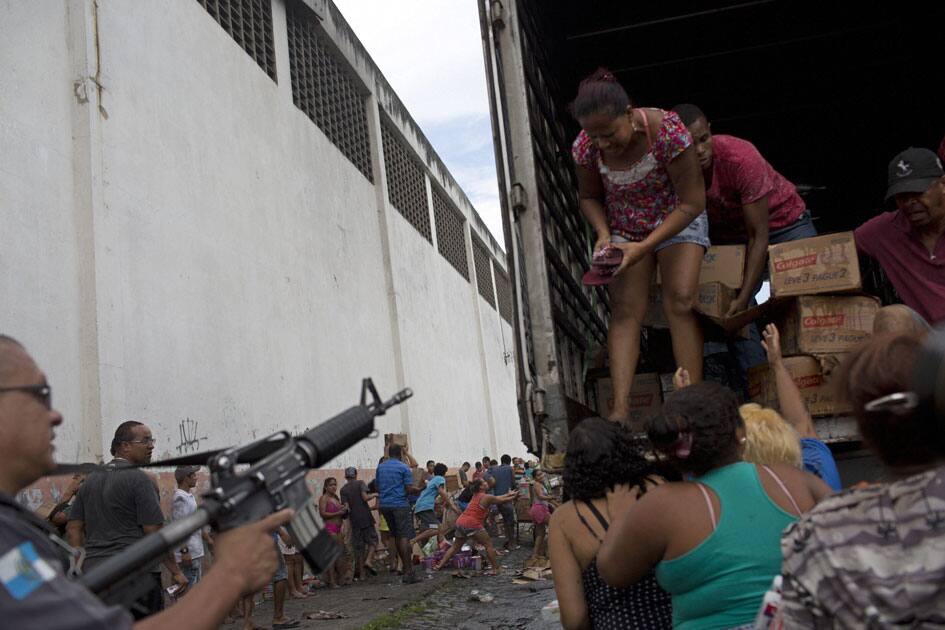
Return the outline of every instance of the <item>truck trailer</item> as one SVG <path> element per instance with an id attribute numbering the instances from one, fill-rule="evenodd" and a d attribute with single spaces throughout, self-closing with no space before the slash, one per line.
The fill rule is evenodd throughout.
<path id="1" fill-rule="evenodd" d="M 776 169 L 799 187 L 820 234 L 852 230 L 883 209 L 887 161 L 906 146 L 938 147 L 945 129 L 945 94 L 940 86 L 942 56 L 937 33 L 945 8 L 911 2 L 870 6 L 773 0 L 712 3 L 565 2 L 533 0 L 480 0 L 479 9 L 509 270 L 513 291 L 518 408 L 524 444 L 552 468 L 561 462 L 570 426 L 602 409 L 596 381 L 607 374 L 605 355 L 609 305 L 605 288 L 583 286 L 580 279 L 588 268 L 593 236 L 579 208 L 571 145 L 580 128 L 568 111 L 580 81 L 599 67 L 607 67 L 627 90 L 635 105 L 667 109 L 683 101 L 701 106 L 716 131 L 751 140 Z M 854 420 L 846 415 L 817 418 L 818 431 L 851 470 L 864 461 Z M 897 301 L 881 270 L 865 261 L 863 288 L 888 303 Z M 643 329 L 640 373 L 652 367 L 661 332 Z M 851 476 L 868 476 L 866 471 L 854 470 Z"/>

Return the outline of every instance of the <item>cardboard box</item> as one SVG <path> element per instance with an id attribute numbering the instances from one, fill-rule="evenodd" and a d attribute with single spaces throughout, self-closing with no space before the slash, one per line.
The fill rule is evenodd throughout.
<path id="1" fill-rule="evenodd" d="M 695 306 L 695 309 L 707 316 L 715 319 L 723 319 L 736 295 L 736 289 L 730 287 L 720 282 L 712 282 L 705 284 L 701 284 L 699 288 L 698 302 Z"/>
<path id="2" fill-rule="evenodd" d="M 782 351 L 784 355 L 834 353 L 847 352 L 871 336 L 875 317 L 880 308 L 880 301 L 870 296 L 802 296 L 795 299 L 777 324 L 781 333 Z"/>
<path id="3" fill-rule="evenodd" d="M 514 502 L 517 520 L 520 522 L 531 522 L 530 507 L 531 509 L 531 500 L 529 495 L 526 493 L 519 496 Z"/>
<path id="4" fill-rule="evenodd" d="M 676 390 L 673 383 L 674 373 L 659 374 L 662 395 L 664 399 L 671 393 Z"/>
<path id="5" fill-rule="evenodd" d="M 458 473 L 447 473 L 444 478 L 446 483 L 446 492 L 452 494 L 459 490 L 460 487 Z"/>
<path id="6" fill-rule="evenodd" d="M 699 292 L 693 309 L 713 319 L 722 319 L 736 295 L 736 290 L 720 282 L 712 282 L 699 285 Z M 661 288 L 654 286 L 650 290 L 650 301 L 644 318 L 643 325 L 655 328 L 669 328 L 663 308 Z"/>
<path id="7" fill-rule="evenodd" d="M 702 263 L 699 279 L 700 284 L 719 282 L 733 289 L 739 289 L 743 283 L 746 252 L 746 245 L 730 245 L 726 246 L 712 246 L 707 250 Z M 657 268 L 655 284 L 661 284 L 659 269 Z"/>
<path id="8" fill-rule="evenodd" d="M 861 280 L 856 249 L 852 232 L 843 232 L 768 246 L 772 296 L 778 297 L 849 291 L 861 289 Z"/>
<path id="9" fill-rule="evenodd" d="M 648 417 L 658 412 L 662 404 L 662 396 L 659 375 L 655 373 L 644 373 L 635 375 L 630 395 L 630 422 L 633 429 L 639 431 Z M 613 396 L 610 378 L 603 378 L 597 380 L 598 388 L 598 402 L 600 414 L 605 418 L 609 415 L 613 405 Z"/>
<path id="10" fill-rule="evenodd" d="M 384 449 L 386 454 L 390 445 L 394 444 L 398 444 L 404 447 L 410 452 L 409 443 L 409 439 L 407 434 L 384 434 Z"/>
<path id="11" fill-rule="evenodd" d="M 852 408 L 838 400 L 838 394 L 831 379 L 837 366 L 843 361 L 844 355 L 805 355 L 793 357 L 787 357 L 783 359 L 785 366 L 797 385 L 812 416 L 829 416 L 850 413 Z M 766 363 L 748 370 L 748 389 L 751 400 L 767 407 L 780 409 L 774 373 Z"/>

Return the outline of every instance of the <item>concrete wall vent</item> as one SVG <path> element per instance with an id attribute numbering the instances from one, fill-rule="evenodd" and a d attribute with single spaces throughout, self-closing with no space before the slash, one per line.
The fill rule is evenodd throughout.
<path id="1" fill-rule="evenodd" d="M 222 27 L 256 62 L 275 82 L 276 76 L 271 0 L 197 0 Z"/>
<path id="2" fill-rule="evenodd" d="M 381 125 L 383 150 L 387 181 L 388 200 L 426 239 L 432 243 L 431 227 L 424 172 L 421 167 L 411 155 L 412 153 L 399 138 L 396 131 L 386 119 Z"/>
<path id="3" fill-rule="evenodd" d="M 459 211 L 439 190 L 433 189 L 433 204 L 438 251 L 468 282 L 469 274 L 464 235 L 465 219 Z"/>
<path id="4" fill-rule="evenodd" d="M 513 315 L 513 306 L 511 286 L 510 280 L 508 274 L 495 264 L 495 273 L 496 291 L 498 306 L 498 310 L 501 316 L 507 323 L 511 324 Z"/>
<path id="5" fill-rule="evenodd" d="M 323 39 L 315 14 L 301 3 L 292 3 L 287 12 L 288 41 L 293 102 L 322 130 L 329 139 L 372 184 L 373 178 L 366 106 L 366 92 Z"/>
<path id="6" fill-rule="evenodd" d="M 479 294 L 494 308 L 496 307 L 493 285 L 491 267 L 491 258 L 488 250 L 486 246 L 479 237 L 474 234 L 472 236 L 473 253 Z"/>

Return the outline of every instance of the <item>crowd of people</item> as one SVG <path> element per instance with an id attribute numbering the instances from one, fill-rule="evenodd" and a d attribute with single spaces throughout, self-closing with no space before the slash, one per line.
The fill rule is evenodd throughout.
<path id="1" fill-rule="evenodd" d="M 889 481 L 844 490 L 831 450 L 820 440 L 803 399 L 782 360 L 778 329 L 771 324 L 744 342 L 725 342 L 743 368 L 766 359 L 774 374 L 780 409 L 740 403 L 736 391 L 703 378 L 704 356 L 720 350 L 705 340 L 693 310 L 701 262 L 709 243 L 746 245 L 745 279 L 726 315 L 748 309 L 765 278 L 767 246 L 817 235 L 809 211 L 794 185 L 773 168 L 750 141 L 713 132 L 708 118 L 696 104 L 681 104 L 668 111 L 635 106 L 611 73 L 601 69 L 581 84 L 571 110 L 582 128 L 573 146 L 581 209 L 596 234 L 594 256 L 617 250 L 619 259 L 605 277 L 612 303 L 607 343 L 614 402 L 608 418 L 584 418 L 570 433 L 564 466 L 564 497 L 553 491 L 545 470 L 510 455 L 462 464 L 450 489 L 447 465 L 430 459 L 423 469 L 402 444 L 389 443 L 370 483 L 360 480 L 358 468 L 345 468 L 343 487 L 335 477 L 325 478 L 316 504 L 325 529 L 343 553 L 319 578 L 306 580 L 306 563 L 286 528 L 290 509 L 224 533 L 197 531 L 150 566 L 138 582 L 140 597 L 129 608 L 102 603 L 69 574 L 96 568 L 163 526 L 195 513 L 199 468 L 179 466 L 169 515 L 163 512 L 155 479 L 138 467 L 150 462 L 156 440 L 146 424 L 130 420 L 117 426 L 111 445 L 112 460 L 86 476 L 75 475 L 55 508 L 37 516 L 15 501 L 18 492 L 54 470 L 53 431 L 61 423 L 45 375 L 18 341 L 0 335 L 0 611 L 11 628 L 213 628 L 230 615 L 250 629 L 258 592 L 271 586 L 274 629 L 300 626 L 285 614 L 285 600 L 310 597 L 312 587 L 338 588 L 388 570 L 407 584 L 419 582 L 417 549 L 439 549 L 435 570 L 444 569 L 466 545 L 482 548 L 490 574 L 500 571 L 499 556 L 516 547 L 519 499 L 524 499 L 534 538 L 533 562 L 549 555 L 564 628 L 751 628 L 766 594 L 780 578 L 780 618 L 786 627 L 928 627 L 945 625 L 945 426 L 927 410 L 908 401 L 922 340 L 932 326 L 945 320 L 945 175 L 940 158 L 927 149 L 907 148 L 889 162 L 887 201 L 896 205 L 854 230 L 857 250 L 880 265 L 904 303 L 880 310 L 872 339 L 848 354 L 837 379 L 866 443 L 887 467 Z M 641 436 L 628 429 L 630 390 L 640 356 L 641 330 L 655 268 L 661 272 L 663 300 L 677 365 L 673 390 Z"/>
<path id="2" fill-rule="evenodd" d="M 582 129 L 572 145 L 581 211 L 595 234 L 592 270 L 584 277 L 587 284 L 608 284 L 611 312 L 608 334 L 608 354 L 613 396 L 610 419 L 628 420 L 630 393 L 639 359 L 640 336 L 649 303 L 651 282 L 657 267 L 661 278 L 662 301 L 676 365 L 685 369 L 694 384 L 703 379 L 704 359 L 711 355 L 732 356 L 737 366 L 736 380 L 744 384 L 747 369 L 764 361 L 759 329 L 749 324 L 746 339 L 705 339 L 693 309 L 698 293 L 700 267 L 708 245 L 745 245 L 744 281 L 724 315 L 728 318 L 751 307 L 767 275 L 767 246 L 817 236 L 811 214 L 795 185 L 778 172 L 749 140 L 714 132 L 707 116 L 696 104 L 679 104 L 668 111 L 636 106 L 611 72 L 601 68 L 581 83 L 570 110 Z M 857 252 L 877 262 L 903 303 L 897 309 L 908 309 L 913 317 L 932 326 L 945 320 L 945 174 L 940 157 L 929 149 L 911 147 L 894 156 L 889 163 L 885 203 L 895 205 L 853 230 Z"/>
<path id="3" fill-rule="evenodd" d="M 53 470 L 53 432 L 63 419 L 52 406 L 51 390 L 39 368 L 16 339 L 0 336 L 0 551 L 0 565 L 14 567 L 14 573 L 1 575 L 0 604 L 13 628 L 113 627 L 118 628 L 213 628 L 228 618 L 249 630 L 256 628 L 252 618 L 260 592 L 270 589 L 273 602 L 272 629 L 297 628 L 301 622 L 285 615 L 286 598 L 308 598 L 319 588 L 337 588 L 387 572 L 400 575 L 406 585 L 422 580 L 416 568 L 428 542 L 443 552 L 433 569 L 443 569 L 464 544 L 480 547 L 493 575 L 500 569 L 498 556 L 516 547 L 516 512 L 512 505 L 525 485 L 539 514 L 555 501 L 546 479 L 533 463 L 502 454 L 501 462 L 485 456 L 474 468 L 466 461 L 456 471 L 456 487 L 447 488 L 448 466 L 431 460 L 421 472 L 413 456 L 401 444 L 389 444 L 369 484 L 359 479 L 358 468 L 346 467 L 342 488 L 335 477 L 324 478 L 316 503 L 326 531 L 341 550 L 340 557 L 318 576 L 312 576 L 285 525 L 292 514 L 287 509 L 256 523 L 215 535 L 207 528 L 198 529 L 145 570 L 135 585 L 137 599 L 126 606 L 104 604 L 69 575 L 94 569 L 169 523 L 191 516 L 198 508 L 200 466 L 180 466 L 173 471 L 176 485 L 167 514 L 162 510 L 158 480 L 139 467 L 150 463 L 156 441 L 148 425 L 132 420 L 118 425 L 111 443 L 111 460 L 87 474 L 75 474 L 55 507 L 40 514 L 28 511 L 14 499 L 19 491 Z M 493 548 L 493 537 L 506 536 L 502 550 Z"/>
<path id="4" fill-rule="evenodd" d="M 687 383 L 684 374 L 677 374 L 677 388 L 648 424 L 645 440 L 622 424 L 598 418 L 584 419 L 570 434 L 565 463 L 564 490 L 568 500 L 552 515 L 550 539 L 553 574 L 564 628 L 754 628 L 766 593 L 779 577 L 781 597 L 776 619 L 786 628 L 850 628 L 933 627 L 942 623 L 945 606 L 945 557 L 940 552 L 945 530 L 945 430 L 940 419 L 918 405 L 893 404 L 911 390 L 924 333 L 882 332 L 851 353 L 839 377 L 840 387 L 851 403 L 865 443 L 887 467 L 888 482 L 856 485 L 841 492 L 839 475 L 829 448 L 807 433 L 810 421 L 797 387 L 790 378 L 777 381 L 783 413 L 751 404 L 739 406 L 735 393 L 717 382 Z M 766 329 L 766 345 L 773 364 L 779 360 L 777 330 Z"/>

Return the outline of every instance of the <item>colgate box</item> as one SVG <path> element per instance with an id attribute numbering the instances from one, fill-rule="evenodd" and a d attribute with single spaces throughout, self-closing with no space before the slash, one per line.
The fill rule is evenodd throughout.
<path id="1" fill-rule="evenodd" d="M 774 297 L 779 297 L 854 291 L 861 288 L 861 279 L 853 232 L 841 232 L 769 246 L 769 268 L 771 279 L 771 292 Z"/>
<path id="2" fill-rule="evenodd" d="M 699 285 L 697 301 L 694 305 L 695 310 L 711 318 L 719 320 L 723 318 L 736 295 L 736 290 L 720 282 L 712 282 Z M 661 289 L 653 285 L 650 289 L 650 301 L 644 318 L 643 325 L 655 328 L 668 328 L 669 325 L 663 310 L 662 295 Z"/>
<path id="3" fill-rule="evenodd" d="M 782 358 L 784 364 L 798 388 L 812 416 L 831 416 L 851 412 L 849 405 L 840 401 L 839 394 L 832 380 L 833 373 L 845 358 L 845 354 L 816 356 L 806 355 Z M 779 409 L 779 401 L 774 373 L 766 363 L 749 369 L 747 375 L 749 396 L 751 400 L 764 406 Z"/>
<path id="4" fill-rule="evenodd" d="M 877 299 L 867 296 L 803 296 L 795 299 L 778 324 L 782 340 L 783 355 L 804 354 L 837 353 L 849 351 L 871 336 L 874 318 L 881 305 Z"/>
<path id="5" fill-rule="evenodd" d="M 746 253 L 746 245 L 710 246 L 704 256 L 700 269 L 699 281 L 700 285 L 709 283 L 718 282 L 732 289 L 739 289 L 743 284 Z M 655 278 L 655 284 L 661 284 L 661 277 L 658 267 Z"/>

